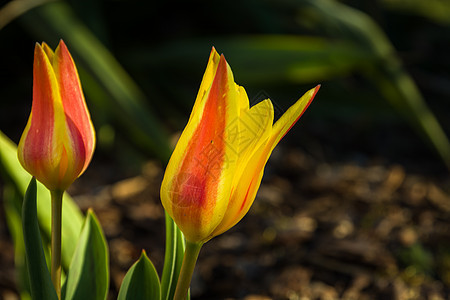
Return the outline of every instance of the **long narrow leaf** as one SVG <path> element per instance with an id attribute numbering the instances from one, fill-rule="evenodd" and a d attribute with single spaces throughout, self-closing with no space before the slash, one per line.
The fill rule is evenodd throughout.
<path id="1" fill-rule="evenodd" d="M 33 300 L 58 300 L 48 269 L 42 245 L 37 214 L 36 198 L 37 190 L 36 180 L 32 178 L 24 198 L 22 218 L 27 264 L 30 278 L 31 294 Z"/>
<path id="2" fill-rule="evenodd" d="M 22 205 L 24 196 L 20 194 L 12 183 L 6 183 L 4 186 L 3 200 L 4 200 L 5 215 L 8 228 L 14 243 L 14 255 L 17 286 L 20 293 L 20 298 L 23 300 L 30 300 L 30 290 L 29 277 L 26 264 L 25 246 L 23 237 L 22 214 Z"/>
<path id="3" fill-rule="evenodd" d="M 95 215 L 92 210 L 88 210 L 87 216 L 72 260 L 63 291 L 64 296 L 62 298 L 68 300 L 102 300 L 106 299 L 109 285 L 109 261 L 107 244 L 100 225 Z"/>

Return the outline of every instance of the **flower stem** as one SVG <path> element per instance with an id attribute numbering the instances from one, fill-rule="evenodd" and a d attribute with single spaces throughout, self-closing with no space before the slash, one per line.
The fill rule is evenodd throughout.
<path id="1" fill-rule="evenodd" d="M 51 276 L 58 298 L 61 299 L 61 239 L 62 217 L 62 203 L 63 191 L 51 191 L 52 222 L 51 227 Z"/>
<path id="2" fill-rule="evenodd" d="M 186 247 L 185 251 L 182 265 L 175 292 L 174 296 L 174 300 L 185 300 L 187 295 L 191 280 L 193 274 L 197 259 L 203 243 L 193 243 L 186 240 Z"/>

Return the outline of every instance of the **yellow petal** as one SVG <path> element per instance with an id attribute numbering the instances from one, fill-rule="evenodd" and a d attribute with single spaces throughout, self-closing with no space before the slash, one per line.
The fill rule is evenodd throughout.
<path id="1" fill-rule="evenodd" d="M 238 117 L 238 92 L 230 69 L 223 56 L 220 57 L 218 65 L 214 67 L 215 61 L 214 54 L 210 62 L 207 69 L 201 89 L 205 88 L 207 92 L 201 93 L 204 98 L 197 98 L 189 121 L 178 142 L 167 167 L 161 188 L 161 199 L 164 207 L 176 222 L 190 242 L 199 242 L 206 238 L 222 219 L 231 194 L 231 188 L 236 161 L 236 154 L 233 143 L 228 143 L 228 126 Z M 209 72 L 215 69 L 214 77 L 209 86 L 210 78 Z"/>
<path id="2" fill-rule="evenodd" d="M 263 176 L 264 168 L 274 148 L 280 140 L 301 116 L 311 102 L 320 86 L 309 91 L 303 96 L 292 106 L 283 115 L 272 128 L 265 127 L 264 133 L 255 145 L 254 150 L 247 156 L 243 160 L 239 160 L 235 177 L 232 196 L 225 216 L 222 221 L 210 236 L 211 238 L 220 234 L 228 230 L 236 224 L 243 218 L 250 208 L 255 198 Z M 263 100 L 261 108 L 265 107 Z M 272 121 L 273 119 L 273 109 L 271 105 L 272 111 Z M 264 110 L 258 109 L 259 112 Z"/>
<path id="3" fill-rule="evenodd" d="M 51 64 L 52 64 L 53 60 L 54 53 L 52 49 L 51 49 L 44 41 L 41 46 L 44 51 L 44 52 L 47 56 Z"/>
<path id="4" fill-rule="evenodd" d="M 278 143 L 299 119 L 306 110 L 314 98 L 316 94 L 320 87 L 319 85 L 305 93 L 296 103 L 289 108 L 273 126 L 271 141 L 272 146 L 271 151 Z"/>

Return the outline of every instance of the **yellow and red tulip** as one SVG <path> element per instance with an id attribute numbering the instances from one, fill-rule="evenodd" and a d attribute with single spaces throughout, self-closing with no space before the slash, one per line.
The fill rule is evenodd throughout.
<path id="1" fill-rule="evenodd" d="M 75 64 L 64 42 L 60 42 L 54 53 L 46 43 L 36 44 L 34 54 L 33 79 L 33 97 L 31 113 L 18 146 L 18 158 L 24 168 L 50 190 L 64 191 L 77 178 L 85 171 L 93 155 L 95 144 L 95 133 L 85 101 Z"/>
<path id="2" fill-rule="evenodd" d="M 301 116 L 313 99 L 320 86 L 310 90 L 285 112 L 277 122 L 273 125 L 274 111 L 271 101 L 267 99 L 249 108 L 249 100 L 244 88 L 235 84 L 231 70 L 223 55 L 219 56 L 213 47 L 209 60 L 189 121 L 180 137 L 166 169 L 161 188 L 161 198 L 163 206 L 190 242 L 202 243 L 226 231 L 239 222 L 248 211 L 253 202 L 261 182 L 265 165 L 274 148 Z"/>

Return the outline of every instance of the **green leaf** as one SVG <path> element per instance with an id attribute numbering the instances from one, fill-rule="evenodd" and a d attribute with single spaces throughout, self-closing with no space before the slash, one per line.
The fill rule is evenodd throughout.
<path id="1" fill-rule="evenodd" d="M 140 258 L 129 270 L 123 280 L 118 296 L 118 300 L 157 300 L 161 299 L 161 288 L 158 275 L 152 263 L 147 256 L 144 250 L 143 250 Z"/>
<path id="2" fill-rule="evenodd" d="M 37 208 L 36 203 L 37 187 L 35 178 L 32 178 L 24 198 L 22 215 L 23 231 L 26 253 L 27 265 L 29 273 L 32 299 L 37 300 L 58 300 L 47 266 L 43 249 L 42 244 L 37 216 Z"/>
<path id="3" fill-rule="evenodd" d="M 161 282 L 161 287 L 162 295 L 161 299 L 166 300 L 173 299 L 184 255 L 185 245 L 184 237 L 182 233 L 176 225 L 170 216 L 165 211 L 166 235 L 166 245 L 164 265 L 163 270 Z M 189 294 L 187 298 L 189 300 Z"/>
<path id="4" fill-rule="evenodd" d="M 62 293 L 63 293 L 62 299 L 71 300 L 102 300 L 106 299 L 109 285 L 109 270 L 108 266 L 109 262 L 107 245 L 102 230 L 98 221 L 92 210 L 89 209 L 87 215 L 73 258 Z"/>
<path id="5" fill-rule="evenodd" d="M 62 243 L 64 246 L 62 250 L 62 267 L 67 270 L 73 255 L 83 222 L 83 216 L 80 210 L 67 193 L 64 196 L 62 214 L 64 220 L 62 223 Z M 0 131 L 0 167 L 1 173 L 5 180 L 14 184 L 23 197 L 29 181 L 31 177 L 23 168 L 19 162 L 17 156 L 17 149 L 14 143 Z M 51 201 L 50 192 L 41 183 L 37 182 L 37 195 L 38 200 L 37 207 L 37 213 L 40 227 L 45 240 L 50 241 L 51 231 Z M 14 205 L 18 208 L 21 204 L 16 202 Z"/>
<path id="6" fill-rule="evenodd" d="M 20 298 L 23 300 L 27 300 L 31 299 L 29 281 L 29 277 L 26 264 L 25 253 L 25 246 L 23 238 L 22 213 L 22 202 L 19 198 L 23 199 L 23 195 L 19 193 L 14 185 L 10 183 L 6 183 L 3 188 L 4 190 L 3 196 L 6 221 L 14 244 L 14 254 L 16 273 L 16 277 L 17 287 L 20 292 Z"/>

